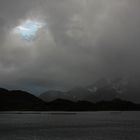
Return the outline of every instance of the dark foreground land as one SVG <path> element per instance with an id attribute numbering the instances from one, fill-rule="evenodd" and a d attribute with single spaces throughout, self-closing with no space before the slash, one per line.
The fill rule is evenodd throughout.
<path id="1" fill-rule="evenodd" d="M 140 140 L 140 112 L 138 111 L 132 111 L 127 112 L 127 111 L 123 112 L 117 111 L 107 112 L 72 112 L 71 113 L 67 112 L 1 112 L 0 115 L 0 140 Z"/>

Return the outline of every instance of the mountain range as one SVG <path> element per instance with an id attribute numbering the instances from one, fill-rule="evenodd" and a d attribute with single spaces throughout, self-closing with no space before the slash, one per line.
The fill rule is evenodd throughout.
<path id="1" fill-rule="evenodd" d="M 136 103 L 140 103 L 140 87 L 139 85 L 140 81 L 135 79 L 117 78 L 112 80 L 110 79 L 101 79 L 96 82 L 95 83 L 85 87 L 76 87 L 68 91 L 66 91 L 50 90 L 41 94 L 40 94 L 39 98 L 45 101 L 45 102 L 49 102 L 55 100 L 59 98 L 68 100 L 75 101 L 83 100 L 91 102 L 98 102 L 103 100 L 108 101 L 110 101 L 116 98 L 119 98 L 123 100 L 128 100 L 132 101 Z"/>
<path id="2" fill-rule="evenodd" d="M 140 105 L 136 100 L 139 101 L 139 98 L 137 98 L 140 92 L 138 84 L 138 82 L 134 82 L 126 80 L 126 79 L 119 78 L 114 80 L 106 79 L 102 79 L 98 81 L 91 85 L 84 87 L 77 87 L 67 91 L 50 90 L 41 94 L 37 97 L 30 93 L 25 91 L 17 90 L 9 90 L 2 88 L 0 88 L 0 111 L 90 111 L 111 110 L 140 110 Z M 135 99 L 134 103 L 133 104 L 133 99 Z"/>
<path id="3" fill-rule="evenodd" d="M 102 110 L 107 111 L 117 110 L 121 111 L 128 110 L 126 111 L 133 110 L 140 110 L 140 104 L 136 104 L 131 102 L 119 99 L 117 99 L 117 98 L 110 101 L 102 101 L 95 103 L 83 100 L 79 101 L 74 101 L 63 99 L 57 99 L 49 102 L 45 102 L 37 97 L 27 92 L 18 90 L 14 90 L 10 91 L 2 88 L 0 90 L 0 111 L 104 111 Z"/>

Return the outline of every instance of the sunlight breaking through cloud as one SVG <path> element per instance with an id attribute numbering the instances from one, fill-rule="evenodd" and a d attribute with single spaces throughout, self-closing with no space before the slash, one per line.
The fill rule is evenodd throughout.
<path id="1" fill-rule="evenodd" d="M 20 36 L 23 40 L 30 41 L 34 40 L 37 35 L 37 33 L 39 30 L 40 29 L 45 26 L 45 23 L 33 20 L 26 20 L 25 22 L 18 26 L 14 29 L 14 32 L 20 35 Z"/>

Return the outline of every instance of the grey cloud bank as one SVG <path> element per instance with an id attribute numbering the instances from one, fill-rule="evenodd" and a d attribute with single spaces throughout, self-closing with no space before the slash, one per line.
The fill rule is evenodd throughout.
<path id="1" fill-rule="evenodd" d="M 140 68 L 139 64 L 140 56 L 140 15 L 140 1 L 138 0 L 70 0 L 14 0 L 9 5 L 9 0 L 0 0 L 0 85 L 5 87 L 26 89 L 32 91 L 40 91 L 45 89 L 54 88 L 67 89 L 76 86 L 82 86 L 87 85 L 103 77 L 136 76 L 140 76 Z M 20 22 L 31 18 L 44 21 L 47 23 L 47 27 L 40 30 L 35 41 L 31 42 L 20 41 L 12 32 L 13 28 L 19 25 Z"/>

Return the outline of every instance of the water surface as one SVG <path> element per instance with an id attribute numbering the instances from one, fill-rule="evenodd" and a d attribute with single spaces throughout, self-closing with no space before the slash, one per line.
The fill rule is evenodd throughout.
<path id="1" fill-rule="evenodd" d="M 72 113 L 66 112 L 1 112 L 0 115 L 0 140 L 140 140 L 140 113 L 139 111 L 125 112 L 115 112 L 117 111 L 110 112 L 106 112 L 102 111 L 104 112 L 70 112 Z"/>

